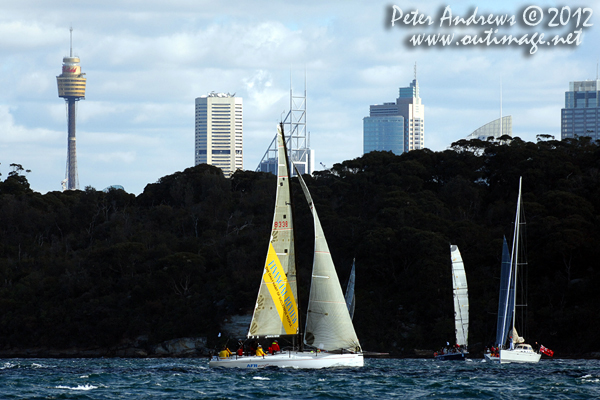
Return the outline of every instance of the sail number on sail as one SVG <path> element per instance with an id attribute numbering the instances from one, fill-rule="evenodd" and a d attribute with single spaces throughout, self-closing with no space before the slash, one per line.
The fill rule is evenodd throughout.
<path id="1" fill-rule="evenodd" d="M 275 229 L 282 228 L 287 228 L 288 226 L 288 221 L 275 221 L 274 223 L 274 227 Z"/>
<path id="2" fill-rule="evenodd" d="M 272 243 L 270 243 L 263 278 L 275 305 L 282 323 L 287 334 L 296 334 L 298 330 L 298 319 L 296 302 L 288 281 Z"/>

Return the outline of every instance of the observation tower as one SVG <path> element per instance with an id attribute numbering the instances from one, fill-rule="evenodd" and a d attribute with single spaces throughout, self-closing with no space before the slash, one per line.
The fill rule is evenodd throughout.
<path id="1" fill-rule="evenodd" d="M 80 62 L 79 58 L 73 56 L 72 43 L 72 28 L 70 28 L 70 55 L 63 58 L 62 74 L 57 76 L 58 92 L 58 96 L 65 99 L 67 106 L 68 134 L 68 150 L 66 168 L 66 177 L 62 182 L 63 190 L 75 190 L 79 189 L 76 153 L 76 102 L 85 98 L 86 79 L 81 71 Z"/>

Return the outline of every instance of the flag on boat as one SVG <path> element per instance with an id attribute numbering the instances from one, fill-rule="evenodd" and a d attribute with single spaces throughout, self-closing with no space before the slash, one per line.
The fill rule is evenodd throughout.
<path id="1" fill-rule="evenodd" d="M 546 346 L 541 345 L 540 348 L 540 352 L 549 356 L 552 357 L 554 353 L 551 349 L 544 347 Z"/>

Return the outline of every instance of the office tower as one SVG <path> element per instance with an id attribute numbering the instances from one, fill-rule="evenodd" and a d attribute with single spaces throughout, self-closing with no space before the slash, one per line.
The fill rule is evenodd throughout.
<path id="1" fill-rule="evenodd" d="M 424 106 L 421 101 L 415 67 L 415 74 L 414 79 L 409 86 L 399 89 L 399 96 L 394 103 L 385 103 L 381 105 L 370 105 L 370 116 L 363 119 L 363 149 L 365 154 L 371 151 L 391 151 L 395 154 L 424 148 Z"/>
<path id="2" fill-rule="evenodd" d="M 63 190 L 75 190 L 79 188 L 76 153 L 76 102 L 85 98 L 86 78 L 82 77 L 86 74 L 81 73 L 80 59 L 73 56 L 72 43 L 72 27 L 70 30 L 70 56 L 63 58 L 62 74 L 57 77 L 58 95 L 66 100 L 67 108 L 68 130 L 68 148 L 66 172 L 65 180 L 62 180 Z"/>
<path id="3" fill-rule="evenodd" d="M 569 89 L 565 94 L 565 107 L 561 111 L 561 139 L 570 138 L 574 138 L 578 136 L 587 136 L 592 138 L 592 140 L 599 140 L 600 136 L 599 132 L 600 116 L 599 112 L 600 108 L 598 101 L 600 94 L 600 80 L 597 79 L 592 81 L 578 81 L 570 82 Z"/>
<path id="4" fill-rule="evenodd" d="M 491 137 L 497 139 L 504 135 L 512 136 L 512 116 L 503 116 L 484 125 L 477 129 L 465 138 L 468 140 L 475 139 L 486 140 Z"/>
<path id="5" fill-rule="evenodd" d="M 243 169 L 243 103 L 242 98 L 229 94 L 211 92 L 210 94 L 195 99 L 195 165 L 205 163 L 221 168 L 225 177 L 229 177 L 238 169 Z"/>

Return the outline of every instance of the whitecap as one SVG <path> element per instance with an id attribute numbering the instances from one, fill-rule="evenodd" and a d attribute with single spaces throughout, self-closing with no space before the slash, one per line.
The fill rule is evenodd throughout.
<path id="1" fill-rule="evenodd" d="M 253 377 L 253 379 L 258 380 L 270 380 L 270 378 L 257 376 L 255 377 Z"/>
<path id="2" fill-rule="evenodd" d="M 76 387 L 62 386 L 58 386 L 55 388 L 59 389 L 78 390 L 82 391 L 86 391 L 99 388 L 97 386 L 89 385 L 91 384 L 88 384 L 84 385 L 79 385 Z"/>

